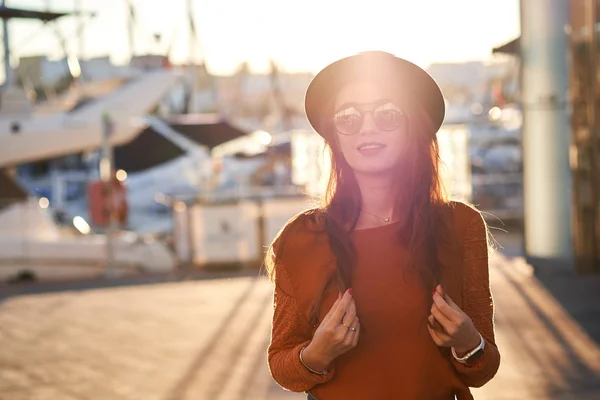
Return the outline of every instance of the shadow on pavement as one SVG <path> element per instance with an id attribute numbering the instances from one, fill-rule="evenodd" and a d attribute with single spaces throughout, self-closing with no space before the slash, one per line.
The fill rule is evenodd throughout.
<path id="1" fill-rule="evenodd" d="M 600 273 L 596 274 L 578 275 L 575 271 L 535 268 L 535 278 L 561 305 L 598 345 L 600 345 Z M 516 226 L 503 227 L 509 232 L 492 231 L 499 245 L 498 251 L 510 260 L 524 256 L 522 228 Z"/>
<path id="2" fill-rule="evenodd" d="M 565 270 L 534 268 L 533 280 L 533 286 L 539 285 L 537 290 L 542 290 L 552 297 L 556 302 L 589 337 L 596 345 L 600 347 L 600 274 L 577 275 L 574 270 Z M 600 377 L 596 371 L 592 370 L 583 362 L 573 347 L 571 338 L 565 337 L 564 330 L 558 329 L 560 321 L 556 321 L 541 308 L 545 308 L 539 303 L 540 298 L 534 299 L 531 295 L 533 289 L 526 290 L 524 283 L 515 278 L 515 275 L 502 268 L 497 269 L 518 294 L 519 294 L 547 331 L 568 357 L 562 365 L 557 366 L 570 387 L 576 388 L 578 395 L 590 391 L 597 393 L 600 389 Z M 509 264 L 517 259 L 521 260 L 524 253 L 522 245 L 522 232 L 513 232 L 495 234 L 496 239 L 501 246 L 498 250 Z M 542 362 L 535 349 L 540 347 L 523 340 L 514 340 L 519 342 L 522 351 L 526 353 L 531 360 Z M 560 398 L 560 390 L 557 385 L 555 394 Z M 518 332 L 519 326 L 510 327 Z"/>
<path id="3" fill-rule="evenodd" d="M 593 390 L 600 390 L 600 375 L 595 371 L 589 368 L 577 353 L 572 343 L 573 338 L 565 337 L 564 330 L 559 329 L 558 324 L 562 321 L 556 321 L 543 309 L 539 299 L 535 299 L 525 290 L 523 282 L 518 282 L 513 275 L 502 268 L 497 269 L 506 280 L 521 297 L 543 326 L 546 332 L 565 354 L 567 358 L 562 358 L 553 367 L 559 369 L 567 385 L 578 393 Z M 539 357 L 538 351 L 545 348 L 545 344 L 533 343 L 516 336 L 513 344 L 517 344 L 530 360 L 533 360 L 543 368 L 549 357 Z M 581 313 L 579 319 L 573 318 L 580 326 L 584 327 L 583 322 L 593 326 L 599 324 L 598 315 Z M 574 301 L 573 297 L 564 297 L 562 302 L 557 298 L 552 291 L 548 290 L 549 294 L 557 300 L 569 315 L 574 316 L 564 304 L 572 305 Z M 565 389 L 559 384 L 551 382 L 548 388 L 550 393 L 560 394 Z M 520 326 L 514 321 L 509 321 L 513 335 L 519 336 Z M 549 289 L 536 275 L 536 281 L 540 283 L 544 288 Z"/>
<path id="4" fill-rule="evenodd" d="M 195 269 L 183 269 L 164 274 L 143 274 L 131 276 L 111 277 L 102 277 L 94 279 L 36 282 L 10 283 L 0 283 L 0 303 L 8 298 L 17 296 L 37 294 L 87 290 L 118 287 L 136 286 L 188 281 L 218 279 L 229 279 L 239 277 L 245 277 L 260 276 L 263 272 L 255 268 L 246 268 L 239 270 L 232 270 L 214 271 Z"/>
<path id="5" fill-rule="evenodd" d="M 577 275 L 572 271 L 553 271 L 540 269 L 536 271 L 535 277 L 549 292 L 598 345 L 600 345 L 600 274 Z"/>

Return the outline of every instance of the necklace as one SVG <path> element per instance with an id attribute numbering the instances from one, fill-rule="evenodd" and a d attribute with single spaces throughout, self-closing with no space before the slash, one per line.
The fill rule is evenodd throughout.
<path id="1" fill-rule="evenodd" d="M 364 210 L 361 211 L 363 212 L 370 215 L 375 217 L 381 220 L 382 220 L 387 223 L 391 220 L 390 219 L 389 217 L 381 217 L 372 213 L 368 212 Z"/>

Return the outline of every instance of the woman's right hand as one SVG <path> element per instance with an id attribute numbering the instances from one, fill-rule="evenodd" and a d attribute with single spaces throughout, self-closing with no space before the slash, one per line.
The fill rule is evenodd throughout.
<path id="1" fill-rule="evenodd" d="M 303 351 L 303 360 L 308 367 L 317 371 L 324 371 L 334 359 L 350 350 L 356 346 L 358 342 L 360 331 L 359 319 L 356 315 L 356 308 L 351 288 L 342 295 L 338 295 L 338 298 L 329 311 L 316 331 L 311 342 Z"/>

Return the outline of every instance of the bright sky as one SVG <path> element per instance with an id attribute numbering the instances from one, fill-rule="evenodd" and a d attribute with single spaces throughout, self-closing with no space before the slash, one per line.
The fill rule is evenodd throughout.
<path id="1" fill-rule="evenodd" d="M 226 74 L 235 70 L 241 61 L 248 61 L 252 70 L 263 72 L 272 56 L 285 71 L 315 71 L 334 59 L 367 49 L 387 50 L 425 67 L 432 62 L 446 61 L 451 62 L 489 58 L 492 48 L 519 35 L 519 0 L 361 0 L 193 0 L 194 16 L 208 67 L 213 73 Z M 172 44 L 172 61 L 185 62 L 190 54 L 188 21 L 186 15 L 186 0 L 133 0 L 137 7 L 136 48 L 137 53 L 164 51 Z M 115 63 L 124 63 L 129 57 L 127 26 L 127 0 L 80 0 L 85 10 L 97 12 L 97 18 L 87 21 L 84 31 L 84 57 L 110 55 Z M 47 54 L 53 58 L 61 57 L 63 52 L 52 28 L 41 29 L 41 23 L 14 20 L 10 22 L 11 45 L 16 57 L 35 54 Z M 44 9 L 49 5 L 52 11 L 72 10 L 78 0 L 5 0 L 8 6 Z M 78 48 L 75 19 L 68 17 L 58 23 L 59 30 L 68 38 L 69 51 L 76 53 Z M 155 44 L 152 33 L 162 33 L 162 42 Z"/>

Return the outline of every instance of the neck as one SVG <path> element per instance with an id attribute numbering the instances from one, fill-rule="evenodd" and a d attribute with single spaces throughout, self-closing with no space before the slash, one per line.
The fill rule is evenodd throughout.
<path id="1" fill-rule="evenodd" d="M 389 218 L 390 222 L 398 220 L 402 218 L 402 213 L 398 206 L 397 196 L 398 192 L 395 179 L 391 176 L 367 176 L 356 174 L 355 176 L 361 193 L 362 203 L 362 213 L 360 219 L 363 220 L 361 225 L 370 225 L 376 222 L 373 218 L 379 219 L 380 224 L 382 219 Z"/>

